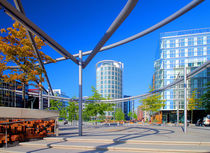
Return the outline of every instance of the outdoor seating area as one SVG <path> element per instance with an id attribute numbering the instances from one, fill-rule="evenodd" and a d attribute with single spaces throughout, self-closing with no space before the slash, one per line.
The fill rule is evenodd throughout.
<path id="1" fill-rule="evenodd" d="M 8 119 L 4 120 L 1 120 L 0 123 L 0 146 L 1 146 L 8 143 L 21 142 L 26 141 L 30 139 L 34 139 L 41 138 L 48 136 L 51 136 L 55 134 L 55 120 L 32 120 L 28 121 L 23 119 Z"/>

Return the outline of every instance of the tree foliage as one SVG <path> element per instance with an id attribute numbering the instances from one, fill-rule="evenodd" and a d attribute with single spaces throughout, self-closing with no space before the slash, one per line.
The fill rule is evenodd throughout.
<path id="1" fill-rule="evenodd" d="M 95 118 L 95 119 L 99 116 L 97 115 L 104 116 L 106 111 L 113 111 L 113 108 L 114 104 L 108 103 L 94 103 L 96 102 L 87 104 L 84 110 L 84 116 L 91 118 Z M 93 95 L 88 98 L 88 100 L 104 100 L 106 99 L 102 97 L 94 87 L 92 87 L 92 89 Z"/>
<path id="2" fill-rule="evenodd" d="M 77 120 L 78 118 L 78 112 L 79 106 L 78 108 L 78 103 L 74 102 L 69 102 L 69 104 L 66 108 L 67 112 L 68 116 L 67 114 L 68 117 L 67 117 L 69 121 Z"/>
<path id="3" fill-rule="evenodd" d="M 115 120 L 119 121 L 124 120 L 125 120 L 125 115 L 122 111 L 122 110 L 118 108 L 117 110 L 116 108 L 115 115 Z"/>
<path id="4" fill-rule="evenodd" d="M 128 117 L 131 119 L 133 116 L 133 112 L 130 111 L 128 114 Z"/>
<path id="5" fill-rule="evenodd" d="M 140 108 L 144 111 L 148 111 L 152 113 L 158 112 L 161 108 L 165 106 L 165 100 L 163 100 L 161 95 L 159 94 L 154 94 L 152 95 L 147 97 L 141 101 L 140 100 L 141 104 Z M 151 92 L 154 90 L 152 89 L 149 91 Z"/>
<path id="6" fill-rule="evenodd" d="M 131 120 L 131 118 L 137 120 L 137 115 L 134 111 L 134 113 L 130 111 L 128 114 L 128 116 Z"/>
<path id="7" fill-rule="evenodd" d="M 50 108 L 48 109 L 52 110 L 56 110 L 59 111 L 59 116 L 62 118 L 66 118 L 67 116 L 67 112 L 65 107 L 63 107 L 63 103 L 59 100 L 57 100 L 51 99 L 50 102 Z"/>
<path id="8" fill-rule="evenodd" d="M 11 82 L 17 80 L 21 81 L 20 82 L 28 84 L 29 81 L 38 82 L 43 82 L 44 78 L 40 77 L 43 72 L 41 68 L 38 66 L 34 66 L 37 62 L 38 64 L 38 59 L 35 54 L 29 39 L 26 31 L 24 27 L 22 26 L 16 21 L 13 25 L 13 27 L 8 27 L 10 28 L 4 29 L 4 28 L 0 30 L 3 36 L 0 36 L 0 68 L 0 77 L 4 79 L 3 80 L 7 82 Z M 34 37 L 34 38 L 37 48 L 40 52 L 42 60 L 44 61 L 51 62 L 55 62 L 52 58 L 40 51 L 45 44 L 39 37 L 35 36 Z M 11 69 L 10 66 L 12 65 L 16 65 L 20 67 L 19 69 Z M 6 70 L 10 72 L 8 73 L 4 73 Z"/>
<path id="9" fill-rule="evenodd" d="M 16 21 L 13 25 L 12 27 L 6 28 L 8 29 L 3 28 L 0 30 L 1 34 L 0 39 L 0 78 L 5 82 L 10 82 L 19 81 L 22 83 L 22 87 L 18 88 L 22 88 L 24 94 L 25 91 L 24 85 L 29 84 L 27 85 L 32 85 L 38 87 L 42 85 L 39 83 L 44 81 L 44 78 L 42 76 L 43 71 L 39 66 L 35 66 L 38 62 L 38 58 L 37 58 L 27 34 L 27 33 L 24 27 L 22 26 Z M 35 36 L 33 36 L 35 41 L 36 46 L 40 53 L 41 57 L 42 60 L 48 62 L 55 62 L 54 60 L 43 52 L 41 50 L 44 45 L 45 47 L 45 43 L 39 37 Z M 17 69 L 12 69 L 11 66 L 19 66 L 19 68 Z M 23 98 L 23 100 L 25 95 L 23 94 Z"/>
<path id="10" fill-rule="evenodd" d="M 193 110 L 201 108 L 202 104 L 200 99 L 196 98 L 196 96 L 197 92 L 195 91 L 193 91 L 191 97 L 186 100 L 188 100 L 187 109 L 191 111 L 191 122 L 192 124 L 193 116 Z"/>
<path id="11" fill-rule="evenodd" d="M 210 82 L 208 82 L 207 85 L 206 92 L 201 96 L 201 100 L 203 105 L 208 113 L 209 111 L 210 113 Z"/>

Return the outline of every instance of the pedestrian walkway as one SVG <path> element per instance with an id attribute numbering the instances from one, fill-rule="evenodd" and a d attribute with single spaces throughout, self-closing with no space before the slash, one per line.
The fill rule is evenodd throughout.
<path id="1" fill-rule="evenodd" d="M 77 152 L 84 153 L 91 152 L 95 153 L 102 152 L 167 152 L 210 152 L 210 127 L 188 127 L 188 133 L 184 134 L 181 127 L 171 127 L 149 126 L 143 126 L 121 127 L 99 127 L 85 128 L 83 132 L 85 136 L 78 136 L 77 131 L 79 130 L 75 127 L 69 126 L 64 126 L 60 128 L 60 137 L 49 137 L 42 140 L 26 142 L 20 143 L 19 146 L 11 147 L 6 150 L 4 149 L 0 151 L 1 152 L 26 153 L 26 152 L 41 153 L 49 153 L 54 152 L 65 153 L 70 152 L 72 153 Z"/>

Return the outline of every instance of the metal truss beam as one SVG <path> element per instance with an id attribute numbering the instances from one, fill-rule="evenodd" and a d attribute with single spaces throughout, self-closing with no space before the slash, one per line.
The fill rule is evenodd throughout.
<path id="1" fill-rule="evenodd" d="M 5 0 L 0 0 L 0 5 L 1 5 L 5 8 L 5 12 L 10 16 L 17 20 L 18 21 L 24 26 L 31 32 L 40 37 L 44 40 L 45 40 L 46 43 L 53 48 L 63 56 L 70 59 L 76 63 L 77 64 L 78 64 L 78 60 L 71 54 L 59 44 L 49 36 L 36 25 L 31 21 L 24 15 L 15 8 L 9 3 Z"/>
<path id="2" fill-rule="evenodd" d="M 136 5 L 138 1 L 139 0 L 128 0 L 128 1 L 125 6 L 117 17 L 106 32 L 99 42 L 97 44 L 84 63 L 83 68 L 85 68 L 94 57 L 100 50 L 103 46 L 109 39 L 112 35 L 119 27 L 124 21 L 128 16 L 134 8 Z"/>
<path id="3" fill-rule="evenodd" d="M 161 92 L 185 80 L 184 79 L 184 78 L 181 78 L 177 80 L 166 86 L 161 88 L 148 93 L 143 94 L 126 98 L 117 99 L 109 100 L 82 100 L 85 102 L 97 102 L 112 103 L 116 103 L 125 102 L 131 100 L 140 99 L 147 96 L 150 96 L 159 92 Z M 202 65 L 194 70 L 188 74 L 187 75 L 187 79 L 189 79 L 203 71 L 205 69 L 209 67 L 210 67 L 210 61 L 208 61 Z M 78 101 L 78 99 L 64 98 L 65 97 L 52 96 L 43 94 L 43 97 L 48 98 L 46 97 L 50 97 L 52 99 L 61 99 L 71 101 Z M 32 95 L 38 97 L 38 93 L 36 93 L 28 92 L 29 95 Z M 22 91 L 16 90 L 17 93 L 22 94 Z M 0 90 L 5 90 L 12 91 L 14 90 L 4 89 L 0 88 Z"/>
<path id="4" fill-rule="evenodd" d="M 204 1 L 205 0 L 194 0 L 188 4 L 184 7 L 179 10 L 170 16 L 166 18 L 158 23 L 147 29 L 139 33 L 125 39 L 112 44 L 106 46 L 101 48 L 100 51 L 100 52 L 103 51 L 119 46 L 127 43 L 131 41 L 135 40 L 148 34 L 160 28 L 174 20 L 184 14 L 189 11 L 193 8 L 200 4 L 200 3 Z M 84 52 L 83 51 L 83 56 L 91 54 L 94 51 L 92 50 Z M 75 54 L 74 57 L 78 57 L 78 54 Z"/>
<path id="5" fill-rule="evenodd" d="M 171 22 L 179 17 L 192 9 L 198 5 L 205 0 L 194 0 L 188 4 L 184 7 L 179 10 L 170 16 L 156 24 L 149 28 L 141 32 L 127 38 L 112 44 L 103 47 L 98 51 L 100 52 L 122 45 L 134 40 L 135 40 L 152 32 L 158 29 Z M 94 50 L 89 50 L 91 51 L 86 51 L 82 53 L 82 56 L 90 55 L 93 51 Z M 56 62 L 57 62 L 69 59 L 70 58 L 62 57 L 61 57 L 56 59 L 55 58 Z M 75 54 L 72 56 L 76 57 L 74 58 L 79 57 L 79 54 Z M 49 64 L 52 62 L 44 62 L 44 64 Z M 11 66 L 14 68 L 20 68 L 17 66 Z"/>
<path id="6" fill-rule="evenodd" d="M 166 18 L 158 23 L 145 30 L 127 38 L 112 44 L 102 47 L 99 52 L 105 51 L 106 50 L 111 49 L 118 46 L 125 44 L 131 41 L 135 40 L 152 32 L 158 29 L 171 22 L 179 17 L 192 9 L 198 5 L 205 0 L 194 0 L 188 4 L 184 7 L 179 10 L 170 16 Z M 84 51 L 82 55 L 85 56 L 90 54 L 94 51 L 92 50 L 88 51 Z M 61 57 L 56 59 L 55 58 L 56 62 L 67 60 L 65 57 Z M 76 57 L 79 57 L 79 54 L 75 54 L 72 56 Z M 49 63 L 44 63 L 47 64 Z"/>
<path id="7" fill-rule="evenodd" d="M 125 102 L 131 100 L 139 99 L 145 97 L 150 96 L 159 92 L 161 92 L 172 87 L 177 84 L 185 80 L 183 79 L 185 78 L 181 78 L 171 83 L 170 84 L 158 89 L 151 92 L 150 92 L 143 94 L 139 95 L 126 98 L 115 99 L 111 100 L 89 100 L 87 101 L 94 102 L 104 102 L 109 103 L 107 102 L 114 103 Z M 204 70 L 205 69 L 209 67 L 210 67 L 210 61 L 208 61 L 202 65 L 194 70 L 188 74 L 187 75 L 187 79 L 188 79 L 198 74 Z"/>
<path id="8" fill-rule="evenodd" d="M 46 70 L 42 61 L 41 55 L 40 54 L 35 43 L 35 41 L 31 32 L 26 29 L 26 31 L 29 37 L 29 39 L 32 45 L 34 53 L 35 53 L 38 59 L 39 63 L 39 65 L 44 72 L 45 77 L 49 87 L 51 94 L 54 95 L 49 79 L 48 75 L 47 74 Z M 24 16 L 25 14 L 24 9 L 22 5 L 20 0 L 14 0 L 17 10 L 23 14 Z"/>

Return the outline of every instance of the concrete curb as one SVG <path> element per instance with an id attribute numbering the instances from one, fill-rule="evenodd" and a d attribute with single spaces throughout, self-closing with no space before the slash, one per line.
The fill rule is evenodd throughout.
<path id="1" fill-rule="evenodd" d="M 144 152 L 142 151 L 151 152 L 183 152 L 195 153 L 202 152 L 206 153 L 210 151 L 208 150 L 192 150 L 174 149 L 158 149 L 154 148 L 154 149 L 147 148 L 143 148 L 125 147 L 107 147 L 97 146 L 99 147 L 93 146 L 88 146 L 74 145 L 70 145 L 46 144 L 27 143 L 26 143 L 20 143 L 21 146 L 24 146 L 45 147 L 57 149 L 74 149 L 91 150 L 108 151 L 114 151 L 131 152 Z M 14 153 L 16 153 L 15 151 Z"/>
<path id="2" fill-rule="evenodd" d="M 120 143 L 137 144 L 154 144 L 167 145 L 167 144 L 174 145 L 178 145 L 176 144 L 183 145 L 197 145 L 210 146 L 210 142 L 195 142 L 191 141 L 193 142 L 186 141 L 188 142 L 184 141 L 156 141 L 140 140 L 121 140 L 105 139 L 81 139 L 65 138 L 61 138 L 51 137 L 47 137 L 49 138 L 44 138 L 44 140 L 51 140 L 64 141 L 81 142 L 88 142 L 92 143 L 90 142 L 96 143 L 94 142 L 101 143 Z"/>
<path id="3" fill-rule="evenodd" d="M 23 153 L 25 152 L 16 151 L 12 151 L 5 149 L 0 149 L 0 153 Z"/>

